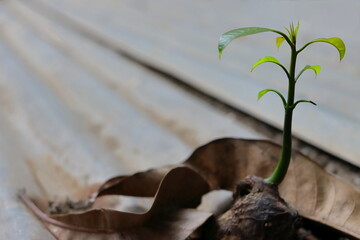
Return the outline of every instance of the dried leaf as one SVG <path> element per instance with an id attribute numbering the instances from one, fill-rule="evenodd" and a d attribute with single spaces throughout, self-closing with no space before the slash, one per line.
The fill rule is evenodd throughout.
<path id="1" fill-rule="evenodd" d="M 168 166 L 143 172 L 111 179 L 101 186 L 96 193 L 96 197 L 116 194 L 136 196 L 153 196 L 158 191 L 157 198 L 161 189 L 157 190 L 161 181 L 167 188 L 163 187 L 161 191 L 168 192 L 171 197 L 158 200 L 154 202 L 153 209 L 142 215 L 135 217 L 129 213 L 114 213 L 109 210 L 107 215 L 102 214 L 108 210 L 91 210 L 96 212 L 96 217 L 89 216 L 95 221 L 107 222 L 105 217 L 126 219 L 126 222 L 108 223 L 112 230 L 125 229 L 131 226 L 135 227 L 135 232 L 128 231 L 109 235 L 105 238 L 95 238 L 98 239 L 141 239 L 142 234 L 149 234 L 147 239 L 166 239 L 166 233 L 176 234 L 179 221 L 187 227 L 188 216 L 194 213 L 187 212 L 185 218 L 181 217 L 184 210 L 172 211 L 176 215 L 167 214 L 171 217 L 175 216 L 175 220 L 170 222 L 161 230 L 165 235 L 157 236 L 160 225 L 150 227 L 145 223 L 165 223 L 166 219 L 163 218 L 166 214 L 155 214 L 150 211 L 166 213 L 167 205 L 171 206 L 176 198 L 181 196 L 180 204 L 174 209 L 181 209 L 185 200 L 193 195 L 196 199 L 191 206 L 196 206 L 200 196 L 209 190 L 223 189 L 233 191 L 237 182 L 252 174 L 261 177 L 268 177 L 274 168 L 281 150 L 281 147 L 269 141 L 234 139 L 227 138 L 216 140 L 196 149 L 189 159 L 185 161 L 183 165 L 196 171 L 181 170 L 182 176 L 165 184 L 164 176 L 167 176 L 176 169 L 188 169 L 179 167 L 180 165 Z M 322 223 L 356 238 L 360 238 L 360 191 L 352 186 L 338 179 L 324 171 L 319 165 L 294 150 L 292 162 L 287 175 L 280 187 L 280 193 L 284 199 L 294 206 L 303 217 Z M 99 229 L 100 224 L 94 223 L 87 225 L 83 221 L 83 217 L 75 221 L 69 214 L 64 216 L 54 216 L 54 219 L 72 223 L 73 221 L 80 225 L 90 229 Z M 210 187 L 203 187 L 199 193 L 192 185 L 202 179 L 206 180 Z M 59 230 L 57 226 L 52 225 L 53 231 L 66 235 L 66 230 L 71 234 L 86 234 L 63 229 Z M 199 226 L 209 216 L 205 215 L 197 222 L 192 225 L 193 218 L 189 217 L 190 225 Z M 153 218 L 143 219 L 144 215 L 152 216 L 157 215 L 156 222 Z M 189 234 L 196 228 L 192 228 L 183 235 Z M 187 193 L 187 186 L 191 186 L 192 190 Z M 170 239 L 175 239 L 172 234 Z"/>
<path id="2" fill-rule="evenodd" d="M 76 231 L 65 228 L 62 228 L 56 225 L 46 224 L 49 230 L 60 240 L 67 240 L 71 239 L 82 240 L 142 240 L 146 239 L 151 240 L 184 240 L 207 220 L 211 215 L 210 213 L 198 211 L 194 209 L 182 209 L 168 215 L 168 217 L 157 220 L 156 219 L 151 223 L 150 221 L 145 225 L 119 232 L 111 233 L 92 233 L 81 231 Z"/>
<path id="3" fill-rule="evenodd" d="M 129 176 L 121 176 L 110 179 L 103 184 L 96 193 L 96 197 L 107 195 L 125 195 L 130 196 L 149 197 L 153 197 L 157 191 L 161 181 L 168 172 L 173 169 L 181 165 L 173 165 L 171 166 L 166 166 L 159 168 L 133 174 Z"/>
<path id="4" fill-rule="evenodd" d="M 200 173 L 208 182 L 212 190 L 213 189 L 224 189 L 234 191 L 235 185 L 239 180 L 252 175 L 263 177 L 267 177 L 273 169 L 277 161 L 281 149 L 277 145 L 263 144 L 267 141 L 252 140 L 232 139 L 228 138 L 216 140 L 196 149 L 187 161 L 184 162 L 185 165 L 190 167 Z"/>
<path id="5" fill-rule="evenodd" d="M 359 190 L 324 171 L 323 169 L 314 162 L 296 151 L 294 151 L 292 162 L 287 175 L 280 187 L 280 192 L 283 197 L 298 210 L 303 217 L 311 219 L 327 225 L 333 228 L 355 237 L 360 238 L 360 194 Z M 217 189 L 224 189 L 233 191 L 236 184 L 239 180 L 251 175 L 262 177 L 268 177 L 274 169 L 281 150 L 280 146 L 268 141 L 260 140 L 254 140 L 232 139 L 227 138 L 216 140 L 196 149 L 189 159 L 184 162 L 184 165 L 188 166 L 196 171 L 207 180 L 212 190 Z M 154 170 L 144 173 L 148 178 L 152 178 L 166 169 L 172 168 L 170 166 L 160 170 Z"/>
<path id="6" fill-rule="evenodd" d="M 294 150 L 292 161 L 287 175 L 280 187 L 280 193 L 282 197 L 296 208 L 303 217 L 322 223 L 356 238 L 360 238 L 360 191 L 351 185 L 346 183 L 324 171 L 319 165 L 298 152 Z M 276 163 L 282 147 L 268 141 L 232 139 L 219 139 L 197 149 L 185 163 L 200 173 L 209 183 L 212 189 L 224 189 L 233 190 L 237 181 L 251 175 L 255 175 L 261 177 L 268 177 L 271 173 Z"/>
<path id="7" fill-rule="evenodd" d="M 186 167 L 178 167 L 169 171 L 162 180 L 156 193 L 153 205 L 148 211 L 142 214 L 137 214 L 117 211 L 109 209 L 94 209 L 81 213 L 53 215 L 49 217 L 42 212 L 23 194 L 21 196 L 25 202 L 41 220 L 45 222 L 54 235 L 61 239 L 91 239 L 91 236 L 97 236 L 93 239 L 145 239 L 164 239 L 176 239 L 183 240 L 210 217 L 210 213 L 203 212 L 190 208 L 195 208 L 200 202 L 202 195 L 209 191 L 209 187 L 202 177 L 192 170 Z"/>
<path id="8" fill-rule="evenodd" d="M 211 189 L 223 189 L 233 191 L 237 181 L 250 175 L 254 175 L 262 177 L 268 175 L 275 165 L 278 157 L 277 153 L 270 161 L 262 156 L 267 152 L 275 149 L 264 148 L 260 151 L 261 146 L 256 145 L 264 141 L 255 140 L 227 139 L 216 140 L 196 149 L 190 157 L 181 165 L 171 165 L 136 173 L 130 176 L 121 176 L 110 179 L 103 184 L 95 194 L 96 196 L 115 195 L 144 196 L 142 197 L 153 196 L 162 178 L 172 169 L 184 165 L 194 170 L 204 177 L 209 184 Z M 250 165 L 249 160 L 253 161 Z"/>
<path id="9" fill-rule="evenodd" d="M 299 153 L 294 153 L 294 162 L 289 170 L 289 174 L 285 179 L 283 184 L 281 185 L 280 192 L 288 202 L 297 208 L 300 214 L 307 218 L 329 226 L 356 238 L 360 239 L 360 191 L 354 187 L 347 183 L 342 181 L 326 172 L 317 164 Z"/>

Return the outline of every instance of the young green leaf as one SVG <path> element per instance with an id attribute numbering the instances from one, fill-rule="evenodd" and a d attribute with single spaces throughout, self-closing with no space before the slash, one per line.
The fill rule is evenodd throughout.
<path id="1" fill-rule="evenodd" d="M 294 32 L 295 36 L 296 37 L 297 37 L 299 28 L 300 27 L 300 23 L 298 22 Z"/>
<path id="2" fill-rule="evenodd" d="M 284 42 L 285 38 L 283 37 L 277 37 L 276 40 L 276 45 L 278 49 L 279 49 L 282 43 Z"/>
<path id="3" fill-rule="evenodd" d="M 295 79 L 296 82 L 298 79 L 302 74 L 304 72 L 309 69 L 313 70 L 316 76 L 320 73 L 321 69 L 321 66 L 317 65 L 314 66 L 306 65 L 299 73 Z"/>
<path id="4" fill-rule="evenodd" d="M 294 109 L 299 103 L 310 103 L 316 106 L 317 104 L 315 102 L 308 100 L 298 100 L 298 101 L 294 103 L 291 107 Z"/>
<path id="5" fill-rule="evenodd" d="M 260 100 L 265 94 L 269 92 L 273 92 L 277 94 L 281 99 L 283 103 L 284 107 L 285 108 L 287 104 L 285 99 L 283 95 L 279 92 L 277 90 L 271 89 L 265 89 L 261 91 L 258 94 L 258 100 Z"/>
<path id="6" fill-rule="evenodd" d="M 240 28 L 229 31 L 221 35 L 218 44 L 219 57 L 221 57 L 223 51 L 230 42 L 240 37 L 256 34 L 258 33 L 272 31 L 272 29 L 256 27 L 247 27 L 245 28 Z"/>
<path id="7" fill-rule="evenodd" d="M 343 43 L 342 39 L 335 37 L 331 38 L 322 38 L 316 39 L 314 40 L 309 42 L 302 47 L 298 52 L 298 53 L 305 49 L 308 45 L 313 44 L 311 43 L 322 42 L 327 43 L 333 45 L 338 51 L 340 56 L 340 60 L 342 60 L 345 55 L 346 49 L 344 42 Z"/>
<path id="8" fill-rule="evenodd" d="M 264 32 L 273 32 L 277 33 L 281 35 L 285 38 L 285 40 L 289 41 L 287 36 L 283 33 L 279 31 L 273 29 L 256 27 L 248 27 L 244 28 L 240 28 L 232 30 L 229 31 L 221 35 L 220 40 L 219 38 L 218 47 L 219 57 L 220 59 L 223 51 L 230 42 L 240 37 L 251 35 Z"/>
<path id="9" fill-rule="evenodd" d="M 284 70 L 288 77 L 289 75 L 289 74 L 286 68 L 275 58 L 271 56 L 267 56 L 259 60 L 252 66 L 251 71 L 252 71 L 259 65 L 266 62 L 270 62 L 275 64 L 279 66 Z"/>
<path id="10" fill-rule="evenodd" d="M 284 27 L 290 37 L 291 35 L 291 23 L 290 25 L 290 29 L 286 27 Z"/>

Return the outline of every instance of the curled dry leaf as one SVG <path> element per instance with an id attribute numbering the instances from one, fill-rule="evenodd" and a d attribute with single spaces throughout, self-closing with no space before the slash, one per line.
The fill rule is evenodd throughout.
<path id="1" fill-rule="evenodd" d="M 46 216 L 23 192 L 19 195 L 28 206 L 47 226 L 52 233 L 59 239 L 112 239 L 116 240 L 131 239 L 169 239 L 184 240 L 210 217 L 210 213 L 202 212 L 194 209 L 200 203 L 202 195 L 209 191 L 209 187 L 206 181 L 194 171 L 186 167 L 178 167 L 169 171 L 164 177 L 158 187 L 152 207 L 147 212 L 140 214 L 119 211 L 108 209 L 93 209 L 81 213 L 65 214 L 61 214 Z M 143 186 L 140 190 L 146 187 Z"/>
<path id="2" fill-rule="evenodd" d="M 99 189 L 96 193 L 96 197 L 108 195 L 122 195 L 144 197 L 150 197 L 154 196 L 157 191 L 160 184 L 166 174 L 171 170 L 177 167 L 179 167 L 182 165 L 174 165 L 170 166 L 165 166 L 160 168 L 147 170 L 149 171 L 136 173 L 132 175 L 128 176 L 121 176 L 112 178 L 106 181 Z"/>
<path id="3" fill-rule="evenodd" d="M 360 191 L 351 185 L 346 183 L 326 172 L 317 164 L 308 158 L 294 150 L 292 162 L 290 166 L 289 171 L 279 190 L 281 196 L 298 210 L 301 216 L 329 226 L 350 236 L 360 239 Z M 214 141 L 197 149 L 184 164 L 189 166 L 199 172 L 208 182 L 212 189 L 222 188 L 223 189 L 234 190 L 236 184 L 239 180 L 251 175 L 262 177 L 268 177 L 271 173 L 277 161 L 281 148 L 280 146 L 269 141 L 255 140 L 229 139 L 229 138 Z"/>
<path id="4" fill-rule="evenodd" d="M 194 197 L 199 200 L 200 196 L 210 190 L 222 189 L 234 191 L 238 181 L 248 176 L 269 177 L 276 163 L 281 150 L 280 146 L 268 141 L 260 140 L 250 140 L 226 138 L 213 141 L 195 150 L 193 154 L 181 165 L 187 168 L 182 168 L 177 165 L 169 166 L 138 173 L 131 176 L 123 176 L 111 179 L 101 186 L 94 196 L 96 197 L 114 194 L 136 196 L 154 196 L 155 192 L 168 191 L 173 196 L 173 200 L 180 196 L 183 200 Z M 314 162 L 298 152 L 294 151 L 289 171 L 279 190 L 282 197 L 297 209 L 303 217 L 329 226 L 350 236 L 360 239 L 360 191 L 352 186 L 338 179 L 326 172 Z M 66 214 L 51 217 L 59 221 L 64 221 L 70 224 L 76 222 L 82 226 L 85 215 L 76 215 L 79 219 L 75 220 L 75 215 Z M 183 170 L 176 181 L 169 183 L 167 190 L 158 186 L 164 184 L 167 176 L 175 169 L 186 169 L 189 168 L 195 171 Z M 109 215 L 103 215 L 106 210 L 93 210 L 87 213 L 95 221 L 93 214 L 108 223 L 107 218 L 112 219 L 114 213 L 109 210 Z M 134 222 L 135 229 L 143 229 L 146 224 L 165 220 L 160 217 L 155 221 L 140 220 L 143 216 Z M 199 192 L 192 186 L 198 182 L 193 179 L 205 179 L 210 188 L 205 187 Z M 156 199 L 152 208 L 162 213 L 162 208 L 167 209 L 167 204 L 172 205 L 173 201 L 165 201 L 159 205 Z M 112 229 L 127 229 L 129 223 L 119 222 L 110 224 Z M 184 210 L 179 210 L 177 220 L 181 219 L 186 229 L 188 219 L 180 217 Z M 159 234 L 154 228 L 147 227 L 145 231 L 137 231 L 134 236 L 149 231 Z M 97 230 L 101 225 L 90 223 L 84 227 Z M 128 230 L 124 238 L 103 238 L 106 239 L 126 239 L 133 236 Z M 184 236 L 201 224 L 200 221 L 193 224 L 191 228 Z M 168 226 L 170 230 L 176 225 L 174 220 Z M 152 216 L 151 212 L 155 210 L 150 210 L 144 215 Z M 176 234 L 167 239 L 177 239 Z M 56 228 L 55 232 L 66 233 Z M 148 239 L 163 239 L 152 235 L 148 235 L 156 237 Z M 130 216 L 127 221 L 129 222 L 134 216 Z M 204 216 L 202 222 L 209 216 Z M 189 204 L 191 205 L 195 208 L 196 204 Z M 174 233 L 178 230 L 168 231 Z M 188 186 L 193 190 L 187 190 Z M 179 204 L 177 209 L 182 208 Z M 59 228 L 53 224 L 52 227 Z"/>

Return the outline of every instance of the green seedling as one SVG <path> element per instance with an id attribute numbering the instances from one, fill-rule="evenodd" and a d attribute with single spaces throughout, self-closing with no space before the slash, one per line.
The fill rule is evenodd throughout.
<path id="1" fill-rule="evenodd" d="M 293 111 L 299 103 L 310 103 L 316 105 L 315 103 L 309 100 L 301 100 L 295 101 L 295 90 L 296 84 L 301 75 L 307 70 L 313 70 L 316 76 L 321 70 L 321 66 L 313 66 L 307 65 L 304 67 L 296 74 L 296 63 L 298 55 L 310 45 L 314 43 L 327 43 L 333 46 L 338 50 L 340 57 L 340 61 L 343 59 L 346 49 L 344 42 L 339 38 L 335 37 L 331 38 L 322 38 L 316 39 L 307 43 L 298 49 L 296 43 L 299 27 L 299 23 L 295 28 L 294 24 L 290 24 L 290 28 L 285 28 L 287 33 L 272 29 L 256 27 L 249 27 L 236 29 L 226 32 L 221 36 L 218 44 L 219 58 L 221 58 L 223 51 L 231 41 L 238 38 L 264 32 L 272 32 L 281 35 L 276 38 L 276 46 L 279 48 L 285 41 L 289 46 L 291 51 L 289 68 L 287 68 L 275 58 L 271 56 L 268 56 L 261 59 L 254 64 L 251 70 L 255 69 L 259 65 L 267 62 L 275 64 L 281 68 L 285 73 L 288 80 L 288 88 L 287 99 L 278 91 L 274 89 L 267 89 L 263 90 L 258 93 L 258 99 L 262 98 L 267 92 L 272 92 L 278 95 L 281 99 L 285 110 L 283 131 L 282 150 L 277 164 L 271 176 L 265 180 L 270 183 L 276 184 L 280 184 L 284 178 L 288 169 L 291 157 L 292 147 L 292 121 Z"/>

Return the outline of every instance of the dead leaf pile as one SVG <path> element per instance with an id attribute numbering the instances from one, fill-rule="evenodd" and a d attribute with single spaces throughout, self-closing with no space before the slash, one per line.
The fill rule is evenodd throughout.
<path id="1" fill-rule="evenodd" d="M 39 218 L 58 239 L 112 239 L 116 240 L 133 239 L 163 239 L 184 240 L 209 219 L 212 213 L 203 208 L 197 209 L 203 195 L 212 190 L 224 189 L 234 191 L 236 184 L 239 180 L 252 175 L 260 177 L 266 177 L 270 175 L 277 161 L 281 147 L 268 141 L 235 139 L 226 138 L 213 141 L 195 150 L 193 154 L 183 164 L 168 166 L 137 173 L 133 175 L 116 177 L 105 182 L 92 196 L 89 203 L 94 206 L 85 211 L 70 213 L 46 215 L 44 209 L 40 210 L 24 192 L 19 195 L 26 204 Z M 323 170 L 317 164 L 298 152 L 294 151 L 289 171 L 279 190 L 282 197 L 289 203 L 297 209 L 302 217 L 327 225 L 351 237 L 360 239 L 360 191 L 352 186 L 336 178 Z M 108 195 L 117 195 L 141 197 L 153 197 L 153 203 L 149 210 L 142 213 L 134 213 L 115 210 L 95 203 Z"/>

